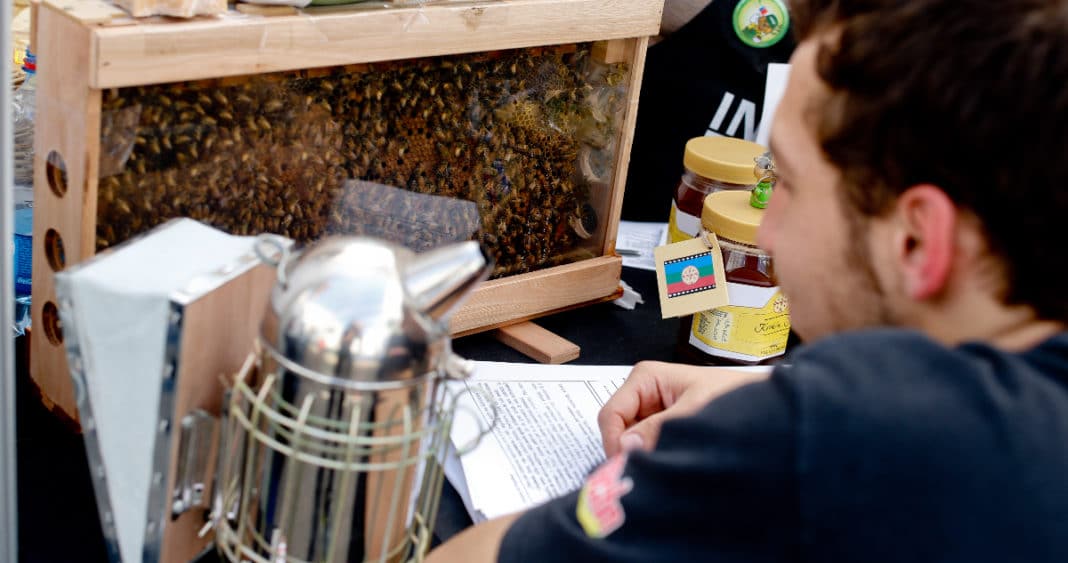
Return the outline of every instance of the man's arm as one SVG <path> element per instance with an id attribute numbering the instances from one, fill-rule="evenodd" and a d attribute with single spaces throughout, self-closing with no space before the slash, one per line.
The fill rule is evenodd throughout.
<path id="1" fill-rule="evenodd" d="M 427 559 L 427 563 L 467 563 L 496 562 L 502 539 L 512 524 L 523 513 L 517 513 L 493 519 L 467 529 L 430 553 Z"/>
<path id="2" fill-rule="evenodd" d="M 745 372 L 657 362 L 641 362 L 635 366 L 627 380 L 600 411 L 599 418 L 606 453 L 610 456 L 620 452 L 621 435 L 639 436 L 641 443 L 632 445 L 645 450 L 652 450 L 658 438 L 660 428 L 667 420 L 687 416 L 702 408 L 711 400 L 740 386 L 767 378 L 767 372 Z M 438 563 L 496 561 L 501 541 L 511 525 L 523 514 L 516 513 L 491 520 L 469 528 L 429 554 L 427 562 Z"/>
<path id="3" fill-rule="evenodd" d="M 668 421 L 653 453 L 636 451 L 615 455 L 590 474 L 582 488 L 515 515 L 484 524 L 451 540 L 430 558 L 433 563 L 458 561 L 518 563 L 613 561 L 619 563 L 647 563 L 709 560 L 718 557 L 750 561 L 783 561 L 796 549 L 797 524 L 794 434 L 797 426 L 794 393 L 787 382 L 774 378 L 770 381 L 741 386 L 693 416 Z"/>
<path id="4" fill-rule="evenodd" d="M 766 379 L 768 372 L 747 372 L 656 362 L 642 362 L 635 366 L 627 380 L 606 404 L 598 416 L 607 455 L 612 456 L 622 450 L 619 445 L 621 434 L 641 436 L 640 449 L 652 450 L 658 440 L 660 428 L 666 421 L 687 416 L 699 410 L 715 398 L 746 384 Z M 465 530 L 429 554 L 427 563 L 496 562 L 502 540 L 511 526 L 524 513 L 516 513 L 491 520 Z"/>

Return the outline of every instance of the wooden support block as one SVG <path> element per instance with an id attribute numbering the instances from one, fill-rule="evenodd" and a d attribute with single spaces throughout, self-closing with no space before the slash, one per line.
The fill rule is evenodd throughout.
<path id="1" fill-rule="evenodd" d="M 530 321 L 500 328 L 495 331 L 495 337 L 503 343 L 541 363 L 552 364 L 561 364 L 578 358 L 580 353 L 579 346 Z"/>

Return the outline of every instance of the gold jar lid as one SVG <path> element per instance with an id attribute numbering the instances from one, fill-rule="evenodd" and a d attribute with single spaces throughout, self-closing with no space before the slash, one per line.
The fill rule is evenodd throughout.
<path id="1" fill-rule="evenodd" d="M 754 160 L 767 151 L 761 145 L 740 139 L 718 136 L 704 136 L 690 139 L 685 146 L 684 159 L 684 166 L 698 175 L 717 181 L 743 185 L 754 185 L 758 179 L 754 174 Z"/>
<path id="2" fill-rule="evenodd" d="M 725 190 L 710 194 L 705 198 L 702 213 L 702 223 L 705 229 L 714 232 L 717 236 L 741 243 L 755 246 L 757 231 L 765 210 L 753 207 L 750 203 L 751 193 L 745 190 Z"/>

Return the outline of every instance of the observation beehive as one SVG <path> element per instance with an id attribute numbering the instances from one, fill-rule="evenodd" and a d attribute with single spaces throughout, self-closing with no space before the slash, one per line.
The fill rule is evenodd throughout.
<path id="1" fill-rule="evenodd" d="M 304 243 L 332 234 L 368 234 L 390 239 L 420 251 L 455 240 L 480 239 L 497 261 L 494 273 L 454 318 L 451 327 L 456 335 L 497 327 L 615 295 L 622 262 L 613 252 L 647 39 L 658 30 L 663 1 L 563 0 L 514 0 L 430 3 L 406 7 L 361 6 L 317 9 L 275 18 L 235 14 L 185 21 L 162 19 L 134 20 L 100 0 L 45 1 L 39 9 L 37 37 L 39 63 L 35 239 L 33 319 L 35 329 L 31 369 L 46 401 L 75 414 L 56 310 L 52 274 L 174 217 L 187 216 L 236 234 L 278 233 Z"/>

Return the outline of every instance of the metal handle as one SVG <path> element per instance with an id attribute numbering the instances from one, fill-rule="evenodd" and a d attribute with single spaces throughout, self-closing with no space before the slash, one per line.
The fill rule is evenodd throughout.
<path id="1" fill-rule="evenodd" d="M 172 519 L 194 508 L 208 508 L 208 489 L 210 482 L 209 462 L 214 435 L 217 425 L 217 418 L 198 408 L 182 418 L 179 440 L 175 485 L 172 502 Z"/>
<path id="2" fill-rule="evenodd" d="M 286 270 L 287 264 L 291 256 L 287 239 L 278 235 L 268 234 L 257 235 L 253 248 L 256 255 L 263 263 L 276 267 L 278 283 L 284 288 L 287 282 L 286 275 Z"/>
<path id="3" fill-rule="evenodd" d="M 474 450 L 480 443 L 483 438 L 491 432 L 496 425 L 499 417 L 497 403 L 493 396 L 477 386 L 468 388 L 453 397 L 450 410 L 454 418 L 458 412 L 467 412 L 474 417 L 478 424 L 479 430 L 478 434 L 462 446 L 457 446 L 457 455 L 462 456 Z M 449 380 L 463 380 L 471 376 L 475 367 L 474 362 L 450 352 L 445 362 L 444 371 Z M 490 410 L 491 418 L 487 426 L 481 425 L 481 418 L 475 413 L 471 413 L 459 404 L 459 400 L 466 393 L 477 394 L 482 397 Z"/>

